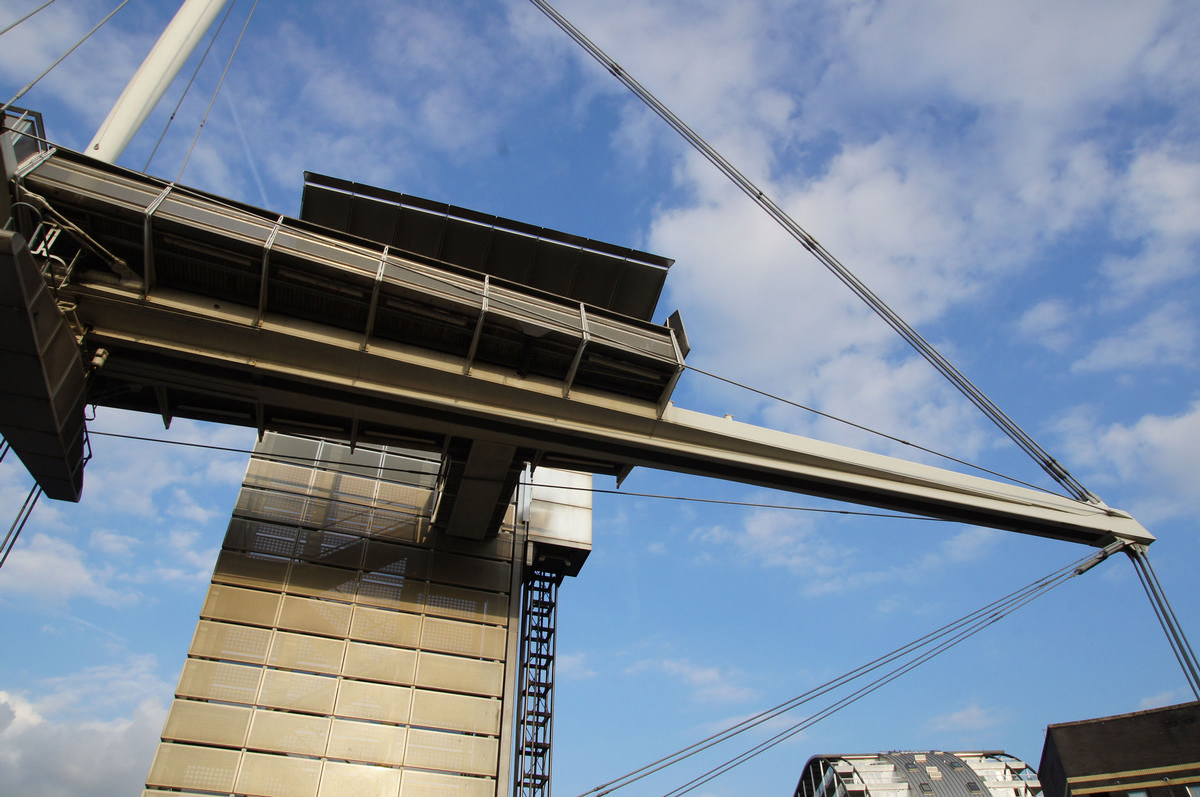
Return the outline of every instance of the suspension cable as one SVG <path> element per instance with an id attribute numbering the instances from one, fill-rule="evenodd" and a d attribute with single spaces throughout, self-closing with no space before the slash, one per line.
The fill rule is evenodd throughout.
<path id="1" fill-rule="evenodd" d="M 40 6 L 29 12 L 16 21 L 9 24 L 0 31 L 1 36 L 18 26 L 39 12 L 55 2 L 55 0 L 48 0 Z"/>
<path id="2" fill-rule="evenodd" d="M 0 546 L 0 568 L 2 568 L 34 508 L 42 492 L 40 485 L 35 483 L 26 498 L 14 521 Z"/>
<path id="3" fill-rule="evenodd" d="M 890 434 L 820 410 L 801 403 L 689 365 L 685 363 L 682 367 L 707 377 L 814 414 L 827 419 L 882 438 L 984 473 L 1009 482 L 1044 492 L 1050 492 L 1043 487 L 1009 476 L 962 459 L 903 439 Z"/>
<path id="4" fill-rule="evenodd" d="M 624 490 L 564 486 L 555 489 L 638 498 L 665 500 L 749 508 L 889 519 L 915 520 L 939 523 L 957 522 L 946 519 L 900 513 L 875 512 L 819 507 L 807 507 L 790 505 L 650 493 L 632 492 Z M 184 441 L 100 431 L 88 430 L 90 435 L 203 449 L 229 453 L 263 456 L 273 459 L 291 462 L 338 465 L 340 461 L 318 459 L 274 453 L 263 454 L 247 449 Z M 385 466 L 379 466 L 382 472 L 393 474 L 424 474 L 428 471 Z"/>
<path id="5" fill-rule="evenodd" d="M 1185 634 L 1151 566 L 1143 546 L 1132 546 L 1126 549 L 1128 556 L 1132 559 L 1140 581 L 1164 630 L 1173 651 L 1196 698 L 1200 701 L 1200 666 Z"/>
<path id="6" fill-rule="evenodd" d="M 1118 541 L 1097 552 L 1065 566 L 969 614 L 800 695 L 746 719 L 679 751 L 592 789 L 579 797 L 608 794 L 751 729 L 896 661 L 903 662 L 885 675 L 803 721 L 805 727 L 877 689 L 920 664 L 1004 617 L 1067 580 L 1081 574 L 1127 544 L 1122 541 Z M 783 733 L 797 733 L 805 728 L 793 726 Z M 923 648 L 929 648 L 923 653 L 916 653 Z"/>
<path id="7" fill-rule="evenodd" d="M 783 210 L 776 202 L 757 186 L 545 0 L 530 0 L 547 17 L 633 93 L 772 218 L 906 341 L 1054 479 L 1078 500 L 1090 503 L 1100 503 L 1099 499 L 1091 493 L 915 330 Z"/>
<path id="8" fill-rule="evenodd" d="M 51 71 L 55 68 L 106 23 L 130 1 L 122 0 L 122 2 L 44 71 L 22 89 L 11 99 L 0 108 L 1 113 L 17 101 Z"/>
<path id="9" fill-rule="evenodd" d="M 1070 565 L 1059 572 L 1053 582 L 1044 584 L 1009 606 L 1006 610 L 980 618 L 969 627 L 914 659 L 891 671 L 737 756 L 667 793 L 664 797 L 677 797 L 691 791 L 800 733 L 893 681 L 1016 611 L 1020 608 L 1088 568 Z"/>
<path id="10" fill-rule="evenodd" d="M 172 111 L 149 156 L 141 172 L 147 172 L 153 159 L 166 135 L 188 93 L 200 71 L 231 12 L 237 0 L 227 5 L 226 9 L 216 30 L 211 37 L 205 49 L 185 87 L 175 107 Z"/>
<path id="11" fill-rule="evenodd" d="M 257 7 L 258 0 L 255 0 L 248 15 L 215 89 L 188 151 L 175 182 L 181 182 L 184 172 L 217 97 L 242 41 L 251 20 Z"/>

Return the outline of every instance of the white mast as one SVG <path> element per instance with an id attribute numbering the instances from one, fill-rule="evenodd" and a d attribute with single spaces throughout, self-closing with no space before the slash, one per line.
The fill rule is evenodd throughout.
<path id="1" fill-rule="evenodd" d="M 227 0 L 185 0 L 180 8 L 120 96 L 88 147 L 86 153 L 101 161 L 112 163 L 117 160 L 195 48 L 225 4 Z"/>

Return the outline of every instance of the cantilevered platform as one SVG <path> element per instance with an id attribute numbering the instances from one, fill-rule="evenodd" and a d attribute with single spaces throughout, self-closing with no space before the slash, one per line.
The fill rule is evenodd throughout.
<path id="1" fill-rule="evenodd" d="M 38 208 L 48 223 L 35 236 L 56 268 L 53 277 L 58 301 L 70 307 L 86 362 L 104 362 L 88 377 L 88 402 L 160 413 L 164 420 L 188 417 L 279 431 L 444 451 L 453 460 L 444 489 L 478 510 L 433 519 L 452 535 L 478 538 L 494 527 L 498 495 L 506 499 L 521 463 L 620 476 L 637 466 L 685 472 L 1097 546 L 1119 540 L 1148 544 L 1154 536 L 1120 510 L 681 410 L 667 401 L 684 363 L 673 329 L 414 252 L 394 253 L 389 244 L 251 208 L 57 150 L 27 159 L 16 172 L 17 198 Z"/>

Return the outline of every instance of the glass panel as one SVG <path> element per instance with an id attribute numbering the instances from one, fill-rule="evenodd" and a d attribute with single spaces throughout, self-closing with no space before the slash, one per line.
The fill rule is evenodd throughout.
<path id="1" fill-rule="evenodd" d="M 465 777 L 436 773 L 407 770 L 402 775 L 401 793 L 406 797 L 446 797 L 450 795 L 457 797 L 494 797 L 496 786 L 494 779 Z"/>
<path id="2" fill-rule="evenodd" d="M 286 590 L 291 593 L 320 597 L 347 599 L 352 598 L 357 588 L 357 573 L 351 570 L 307 563 L 296 562 L 292 567 Z"/>
<path id="3" fill-rule="evenodd" d="M 254 714 L 247 747 L 261 750 L 319 756 L 324 754 L 330 723 L 330 718 L 261 710 L 256 710 Z"/>
<path id="4" fill-rule="evenodd" d="M 342 681 L 337 697 L 336 714 L 340 716 L 397 723 L 408 722 L 412 688 L 358 681 Z"/>
<path id="5" fill-rule="evenodd" d="M 355 607 L 350 634 L 352 639 L 416 648 L 420 633 L 421 618 L 416 615 L 370 608 L 359 605 Z"/>
<path id="6" fill-rule="evenodd" d="M 392 683 L 407 684 L 413 683 L 413 678 L 416 653 L 411 650 L 350 642 L 347 649 L 345 663 L 342 671 L 344 675 L 356 678 Z"/>
<path id="7" fill-rule="evenodd" d="M 330 761 L 326 763 L 319 793 L 321 797 L 343 797 L 343 795 L 353 795 L 357 797 L 391 797 L 399 792 L 400 771 L 392 768 L 345 763 Z"/>
<path id="8" fill-rule="evenodd" d="M 383 482 L 379 484 L 377 501 L 382 505 L 395 509 L 403 509 L 415 514 L 421 514 L 427 509 L 432 490 L 425 486 L 416 486 L 387 482 Z M 398 462 L 388 464 L 394 467 L 402 468 L 411 467 L 407 464 Z M 389 473 L 388 476 L 395 478 L 397 473 Z"/>
<path id="9" fill-rule="evenodd" d="M 213 573 L 213 581 L 271 590 L 280 591 L 286 577 L 289 561 L 282 559 L 266 559 L 256 556 L 225 550 L 219 556 Z"/>
<path id="10" fill-rule="evenodd" d="M 397 765 L 402 764 L 407 730 L 404 727 L 352 721 L 335 717 L 327 753 L 327 757 Z"/>
<path id="11" fill-rule="evenodd" d="M 437 618 L 427 618 L 423 624 L 420 643 L 422 649 L 502 660 L 505 654 L 506 631 L 503 627 L 476 624 Z"/>
<path id="12" fill-rule="evenodd" d="M 336 678 L 275 670 L 265 670 L 259 704 L 264 706 L 323 714 L 331 713 L 333 706 L 337 683 Z"/>
<path id="13" fill-rule="evenodd" d="M 345 474 L 337 474 L 334 479 L 330 495 L 334 500 L 348 500 L 362 504 L 370 504 L 375 496 L 376 484 L 375 478 L 366 478 Z"/>
<path id="14" fill-rule="evenodd" d="M 320 564 L 332 565 L 357 569 L 360 565 L 366 540 L 359 536 L 330 531 L 305 529 L 301 531 L 296 557 Z"/>
<path id="15" fill-rule="evenodd" d="M 307 490 L 311 477 L 311 469 L 279 463 L 270 463 L 252 458 L 244 483 L 249 486 L 271 489 L 279 489 L 286 492 L 301 493 Z"/>
<path id="16" fill-rule="evenodd" d="M 418 656 L 416 685 L 460 692 L 499 697 L 502 693 L 504 668 L 502 662 L 472 660 L 459 657 L 422 652 Z"/>
<path id="17" fill-rule="evenodd" d="M 370 517 L 372 510 L 368 507 L 356 504 L 333 502 L 325 498 L 311 498 L 303 520 L 306 525 L 362 535 L 368 534 Z"/>
<path id="18" fill-rule="evenodd" d="M 510 586 L 510 568 L 507 562 L 443 553 L 439 553 L 434 560 L 432 580 L 444 583 L 500 592 L 507 592 Z"/>
<path id="19" fill-rule="evenodd" d="M 258 667 L 188 659 L 185 663 L 177 690 L 177 694 L 182 697 L 190 697 L 236 703 L 253 704 L 257 694 L 261 671 Z"/>
<path id="20" fill-rule="evenodd" d="M 279 627 L 303 631 L 312 634 L 319 634 L 344 638 L 350 624 L 351 606 L 348 604 L 284 595 L 278 621 Z"/>
<path id="21" fill-rule="evenodd" d="M 275 666 L 298 670 L 337 674 L 341 668 L 345 643 L 341 640 L 282 632 L 277 632 L 272 645 L 268 663 Z"/>
<path id="22" fill-rule="evenodd" d="M 256 452 L 268 456 L 273 456 L 286 461 L 299 459 L 308 462 L 312 461 L 319 453 L 320 440 L 306 439 L 282 435 L 275 433 L 269 433 L 256 445 Z"/>
<path id="23" fill-rule="evenodd" d="M 436 542 L 437 546 L 440 551 L 511 561 L 512 557 L 512 543 L 511 524 L 507 524 L 493 539 L 482 541 L 463 538 L 443 537 Z"/>
<path id="24" fill-rule="evenodd" d="M 201 657 L 263 664 L 270 642 L 272 633 L 269 629 L 202 620 L 198 624 L 189 653 Z"/>
<path id="25" fill-rule="evenodd" d="M 224 546 L 228 549 L 234 549 L 274 556 L 291 557 L 295 547 L 295 541 L 298 531 L 295 527 L 258 521 L 233 518 L 227 531 Z"/>
<path id="26" fill-rule="evenodd" d="M 377 477 L 383 456 L 381 450 L 359 447 L 352 452 L 348 446 L 333 444 L 327 441 L 321 451 L 322 465 L 341 474 L 351 474 L 372 479 Z"/>
<path id="27" fill-rule="evenodd" d="M 458 587 L 433 584 L 428 586 L 427 612 L 431 614 L 481 622 L 504 623 L 507 618 L 507 600 L 505 595 L 485 592 Z"/>
<path id="28" fill-rule="evenodd" d="M 492 738 L 415 729 L 410 730 L 405 759 L 405 766 L 484 775 L 495 775 L 498 764 L 498 741 Z"/>
<path id="29" fill-rule="evenodd" d="M 413 695 L 411 724 L 435 728 L 485 734 L 498 734 L 500 721 L 500 700 L 435 692 L 416 689 Z"/>
<path id="30" fill-rule="evenodd" d="M 306 497 L 277 492 L 269 492 L 251 488 L 244 488 L 239 494 L 234 512 L 241 516 L 292 525 L 299 525 L 304 517 Z"/>
<path id="31" fill-rule="evenodd" d="M 367 543 L 367 555 L 362 568 L 369 572 L 376 572 L 421 579 L 427 578 L 428 572 L 429 551 L 412 546 L 377 540 L 372 540 Z"/>
<path id="32" fill-rule="evenodd" d="M 317 760 L 297 758 L 280 755 L 270 755 L 255 753 L 246 753 L 237 780 L 236 791 L 266 797 L 315 797 L 322 763 Z"/>
<path id="33" fill-rule="evenodd" d="M 398 610 L 416 612 L 420 611 L 425 597 L 426 585 L 424 581 L 416 581 L 405 576 L 382 572 L 368 572 L 362 574 L 358 592 L 358 602 Z"/>
<path id="34" fill-rule="evenodd" d="M 181 788 L 193 788 L 227 792 L 231 790 L 240 755 L 238 751 L 163 743 L 159 746 L 145 785 Z"/>
<path id="35" fill-rule="evenodd" d="M 274 624 L 280 594 L 214 584 L 210 588 L 201 612 L 202 617 L 235 621 L 258 625 L 270 626 Z"/>
<path id="36" fill-rule="evenodd" d="M 429 486 L 435 482 L 440 463 L 438 459 L 427 456 L 423 456 L 415 452 L 404 454 L 397 453 L 393 451 L 384 455 L 382 478 L 389 481 L 384 484 L 399 482 Z"/>
<path id="37" fill-rule="evenodd" d="M 378 537 L 403 541 L 415 541 L 424 535 L 427 519 L 419 517 L 414 514 L 377 509 L 373 512 L 369 526 L 369 534 L 374 537 Z"/>
<path id="38" fill-rule="evenodd" d="M 251 708 L 177 699 L 173 702 L 163 729 L 162 738 L 232 747 L 242 747 L 251 714 Z"/>

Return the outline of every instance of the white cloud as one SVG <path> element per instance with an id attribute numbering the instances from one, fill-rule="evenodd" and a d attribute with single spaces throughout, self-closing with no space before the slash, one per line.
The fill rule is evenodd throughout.
<path id="1" fill-rule="evenodd" d="M 951 732 L 975 732 L 982 731 L 995 727 L 1000 721 L 993 711 L 983 708 L 976 704 L 972 704 L 962 709 L 948 714 L 933 717 L 928 724 L 933 730 Z"/>
<path id="2" fill-rule="evenodd" d="M 1137 252 L 1126 256 L 1110 255 L 1104 262 L 1104 272 L 1112 284 L 1112 303 L 1120 305 L 1156 287 L 1170 284 L 1197 272 L 1197 243 L 1200 239 L 1200 160 L 1197 153 L 1181 151 L 1168 145 L 1139 153 L 1130 164 L 1118 194 L 1120 198 L 1116 211 L 1117 233 L 1137 246 Z"/>
<path id="3" fill-rule="evenodd" d="M 1185 702 L 1195 698 L 1193 694 L 1186 686 L 1177 689 L 1160 692 L 1143 698 L 1138 705 L 1138 710 L 1144 710 L 1158 708 Z"/>
<path id="4" fill-rule="evenodd" d="M 1195 358 L 1200 332 L 1192 315 L 1183 304 L 1174 302 L 1153 310 L 1142 320 L 1128 329 L 1099 341 L 1083 358 L 1073 363 L 1072 369 L 1078 371 L 1105 371 L 1124 370 L 1156 366 L 1179 366 L 1191 369 L 1195 367 Z"/>
<path id="5" fill-rule="evenodd" d="M 561 653 L 556 656 L 555 672 L 556 676 L 570 680 L 586 680 L 596 677 L 598 673 L 587 663 L 587 654 L 565 654 Z"/>
<path id="6" fill-rule="evenodd" d="M 143 542 L 135 537 L 107 530 L 97 530 L 91 535 L 89 543 L 91 547 L 111 556 L 129 557 Z"/>
<path id="7" fill-rule="evenodd" d="M 782 567 L 815 575 L 831 574 L 838 569 L 835 563 L 846 557 L 845 551 L 840 552 L 814 531 L 811 520 L 795 512 L 757 509 L 749 512 L 741 528 L 731 529 L 721 526 L 698 529 L 690 536 L 694 542 L 717 546 L 731 546 L 742 554 L 743 560 L 770 567 Z"/>
<path id="8" fill-rule="evenodd" d="M 742 528 L 713 527 L 698 529 L 692 536 L 692 542 L 718 550 L 732 549 L 743 566 L 788 569 L 802 579 L 802 593 L 808 597 L 859 592 L 870 587 L 893 583 L 912 583 L 952 565 L 981 560 L 1004 535 L 991 529 L 968 527 L 944 539 L 937 548 L 923 552 L 919 549 L 904 561 L 891 560 L 882 567 L 874 564 L 868 552 L 858 550 L 846 539 L 815 529 L 811 519 L 794 512 L 760 509 L 749 512 Z M 882 614 L 901 608 L 883 598 L 878 605 Z M 729 562 L 725 553 L 709 554 L 706 550 L 703 555 L 713 560 Z"/>
<path id="9" fill-rule="evenodd" d="M 704 703 L 718 703 L 741 702 L 753 699 L 758 695 L 754 690 L 737 683 L 743 677 L 739 671 L 696 664 L 686 659 L 658 659 L 639 662 L 626 670 L 627 675 L 650 671 L 661 673 L 681 683 L 689 689 L 693 700 Z"/>
<path id="10" fill-rule="evenodd" d="M 1193 515 L 1200 510 L 1200 499 L 1195 492 L 1195 474 L 1200 473 L 1200 400 L 1194 400 L 1186 410 L 1177 415 L 1146 414 L 1131 424 L 1117 423 L 1099 424 L 1086 409 L 1079 410 L 1058 423 L 1058 430 L 1075 461 L 1086 462 L 1094 469 L 1096 478 L 1111 486 L 1117 484 L 1134 497 L 1130 506 L 1124 507 L 1145 522 Z"/>
<path id="11" fill-rule="evenodd" d="M 34 533 L 27 539 L 23 536 L 5 564 L 3 577 L 0 581 L 0 594 L 30 596 L 39 601 L 62 607 L 73 599 L 86 598 L 110 606 L 125 605 L 138 599 L 138 594 L 114 588 L 113 583 L 117 570 L 109 566 L 97 567 L 87 560 L 83 552 L 65 540 L 47 533 Z"/>
<path id="12" fill-rule="evenodd" d="M 0 691 L 0 782 L 4 782 L 6 794 L 54 797 L 95 797 L 138 792 L 143 785 L 167 710 L 160 699 L 146 695 L 169 694 L 171 688 L 154 675 L 154 660 L 149 657 L 133 657 L 115 666 L 90 668 L 67 676 L 40 682 L 38 695 Z"/>
<path id="13" fill-rule="evenodd" d="M 1074 315 L 1066 303 L 1058 299 L 1050 299 L 1038 303 L 1025 312 L 1019 319 L 1016 326 L 1017 331 L 1021 338 L 1040 344 L 1053 351 L 1062 352 L 1071 344 L 1073 337 L 1070 327 Z"/>

